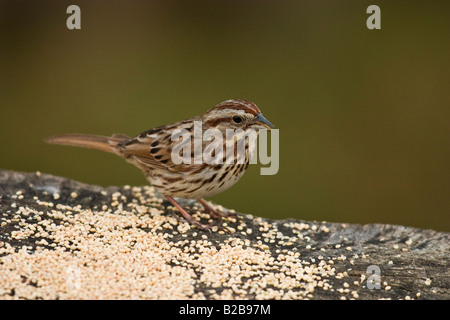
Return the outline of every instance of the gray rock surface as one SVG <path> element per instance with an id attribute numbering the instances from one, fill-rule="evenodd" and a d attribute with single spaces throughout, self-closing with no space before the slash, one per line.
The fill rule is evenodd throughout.
<path id="1" fill-rule="evenodd" d="M 150 187 L 109 187 L 105 189 L 50 175 L 0 170 L 0 299 L 241 299 L 450 299 L 450 280 L 448 268 L 450 261 L 450 234 L 404 226 L 376 224 L 364 225 L 294 220 L 272 220 L 239 213 L 234 217 L 221 221 L 212 220 L 192 201 L 181 202 L 203 222 L 226 226 L 227 230 L 210 232 L 197 229 L 182 221 L 167 201 Z"/>

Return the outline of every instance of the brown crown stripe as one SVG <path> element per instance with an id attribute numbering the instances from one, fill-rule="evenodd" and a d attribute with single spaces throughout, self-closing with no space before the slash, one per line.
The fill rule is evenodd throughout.
<path id="1" fill-rule="evenodd" d="M 258 107 L 253 102 L 240 99 L 231 99 L 233 100 L 228 100 L 218 104 L 220 105 L 224 104 L 225 105 L 244 106 L 253 109 L 259 113 L 260 113 L 260 111 Z"/>
<path id="2" fill-rule="evenodd" d="M 243 110 L 250 113 L 254 115 L 261 113 L 259 109 L 254 105 L 250 107 L 251 106 L 242 105 L 238 105 L 231 103 L 227 104 L 219 105 L 214 108 L 215 109 L 226 109 Z"/>
<path id="3" fill-rule="evenodd" d="M 257 110 L 258 109 L 256 105 L 253 102 L 240 99 L 232 99 L 224 101 L 223 102 L 218 104 L 219 107 L 220 105 L 224 104 L 241 105 L 248 106 L 254 108 L 255 106 Z"/>

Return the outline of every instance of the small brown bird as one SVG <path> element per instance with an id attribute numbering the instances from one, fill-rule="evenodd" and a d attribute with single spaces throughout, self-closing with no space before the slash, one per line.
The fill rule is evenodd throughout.
<path id="1" fill-rule="evenodd" d="M 259 129 L 269 129 L 274 127 L 267 119 L 263 117 L 260 110 L 254 103 L 243 100 L 233 99 L 222 102 L 202 115 L 175 123 L 158 127 L 144 132 L 133 138 L 117 134 L 110 137 L 93 135 L 75 134 L 66 134 L 54 136 L 44 140 L 49 143 L 90 148 L 117 154 L 142 170 L 152 185 L 162 194 L 179 210 L 186 220 L 201 229 L 211 229 L 212 225 L 201 224 L 182 208 L 173 197 L 192 199 L 197 199 L 213 218 L 220 219 L 226 215 L 213 209 L 204 199 L 224 191 L 233 185 L 240 179 L 247 168 L 252 151 L 247 138 L 245 144 L 245 158 L 243 162 L 236 159 L 231 163 L 225 163 L 227 129 L 237 130 L 241 129 L 245 134 L 252 130 L 259 134 Z M 199 163 L 192 161 L 188 163 L 173 161 L 172 152 L 179 140 L 173 138 L 173 133 L 178 130 L 188 133 L 194 140 L 195 125 L 201 124 L 202 133 L 209 129 L 218 129 L 223 135 L 223 160 L 221 164 L 203 162 Z M 203 152 L 208 143 L 202 140 L 201 151 Z M 235 137 L 228 137 L 228 140 L 233 139 L 232 143 L 237 151 Z"/>

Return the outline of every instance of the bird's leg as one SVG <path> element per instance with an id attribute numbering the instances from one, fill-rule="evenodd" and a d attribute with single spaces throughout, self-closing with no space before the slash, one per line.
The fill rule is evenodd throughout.
<path id="1" fill-rule="evenodd" d="M 213 227 L 213 225 L 209 225 L 203 224 L 194 219 L 191 215 L 184 210 L 171 196 L 165 196 L 169 202 L 171 202 L 178 210 L 189 223 L 194 225 L 200 229 L 205 230 L 209 230 L 210 232 Z"/>
<path id="2" fill-rule="evenodd" d="M 222 213 L 216 210 L 210 206 L 207 202 L 207 201 L 202 198 L 198 199 L 198 200 L 202 205 L 208 214 L 212 215 L 210 216 L 216 219 L 221 219 L 229 216 L 228 214 Z"/>

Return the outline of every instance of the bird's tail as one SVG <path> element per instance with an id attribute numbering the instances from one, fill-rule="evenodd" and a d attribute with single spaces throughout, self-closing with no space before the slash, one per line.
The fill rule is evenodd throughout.
<path id="1" fill-rule="evenodd" d="M 73 146 L 81 147 L 99 150 L 112 153 L 118 154 L 119 150 L 118 145 L 129 140 L 131 138 L 121 135 L 114 135 L 110 137 L 104 136 L 91 135 L 81 134 L 63 134 L 50 137 L 44 140 L 48 143 L 55 144 Z"/>

